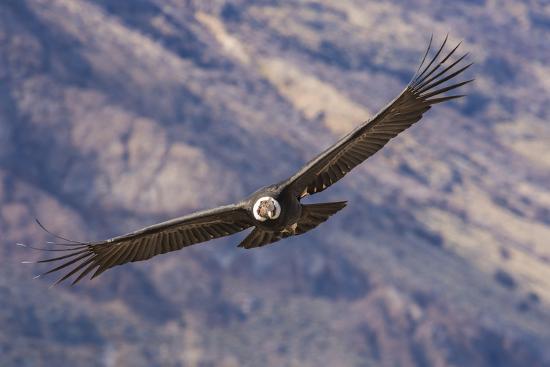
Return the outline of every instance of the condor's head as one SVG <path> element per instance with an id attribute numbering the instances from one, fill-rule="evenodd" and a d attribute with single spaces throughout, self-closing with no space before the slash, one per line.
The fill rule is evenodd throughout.
<path id="1" fill-rule="evenodd" d="M 267 220 L 273 220 L 278 218 L 281 212 L 281 208 L 279 203 L 274 198 L 270 197 L 260 197 L 255 203 L 253 207 L 253 213 L 256 220 L 263 222 Z"/>

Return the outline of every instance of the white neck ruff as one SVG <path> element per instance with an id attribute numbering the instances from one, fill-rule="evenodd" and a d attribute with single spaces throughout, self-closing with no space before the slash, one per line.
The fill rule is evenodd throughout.
<path id="1" fill-rule="evenodd" d="M 253 214 L 256 220 L 260 221 L 262 222 L 267 220 L 268 219 L 276 219 L 280 216 L 281 210 L 280 204 L 274 198 L 270 197 L 260 197 L 255 203 L 253 207 Z M 258 210 L 260 205 L 263 201 L 267 201 L 272 202 L 275 208 L 275 212 L 274 215 L 270 218 L 266 218 L 262 217 L 258 214 Z"/>

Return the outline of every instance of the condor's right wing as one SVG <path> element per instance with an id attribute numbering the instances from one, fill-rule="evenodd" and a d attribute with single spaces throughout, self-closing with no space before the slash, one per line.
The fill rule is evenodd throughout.
<path id="1" fill-rule="evenodd" d="M 35 263 L 61 263 L 41 276 L 74 266 L 64 275 L 54 284 L 61 282 L 74 275 L 78 274 L 72 284 L 76 283 L 88 274 L 93 271 L 92 279 L 109 268 L 131 262 L 146 260 L 154 256 L 213 239 L 237 233 L 253 225 L 251 218 L 244 207 L 240 205 L 228 205 L 213 209 L 199 212 L 147 227 L 125 235 L 93 243 L 82 243 L 74 241 L 58 244 L 67 248 L 61 249 L 38 249 L 40 250 L 60 252 L 64 255 L 38 261 Z M 38 222 L 41 227 L 45 228 Z"/>

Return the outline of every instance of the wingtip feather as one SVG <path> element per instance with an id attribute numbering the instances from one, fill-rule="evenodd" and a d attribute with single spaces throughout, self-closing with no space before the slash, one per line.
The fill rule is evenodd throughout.
<path id="1" fill-rule="evenodd" d="M 455 95 L 438 98 L 434 98 L 426 100 L 426 102 L 432 105 L 455 99 L 458 99 L 467 96 L 467 94 L 462 94 L 460 95 Z"/>

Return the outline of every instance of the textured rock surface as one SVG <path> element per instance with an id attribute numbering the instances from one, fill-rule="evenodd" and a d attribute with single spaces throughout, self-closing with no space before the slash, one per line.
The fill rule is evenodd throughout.
<path id="1" fill-rule="evenodd" d="M 3 366 L 263 366 L 396 366 L 550 366 L 550 242 L 550 100 L 550 8 L 539 1 L 486 0 L 434 4 L 428 1 L 361 2 L 352 0 L 283 2 L 143 0 L 128 2 L 96 0 L 16 0 L 0 2 L 0 318 L 0 354 Z M 54 231 L 81 240 L 101 239 L 195 210 L 234 201 L 258 187 L 286 177 L 343 133 L 391 100 L 408 81 L 432 32 L 440 39 L 449 31 L 453 40 L 463 39 L 476 64 L 470 73 L 477 78 L 466 99 L 431 110 L 423 120 L 340 183 L 311 201 L 349 199 L 348 207 L 316 231 L 253 252 L 234 249 L 243 234 L 109 271 L 98 279 L 75 287 L 48 288 L 49 282 L 31 278 L 39 269 L 18 263 L 40 256 L 12 245 L 16 242 L 40 244 L 48 239 L 32 220 L 37 216 Z"/>

